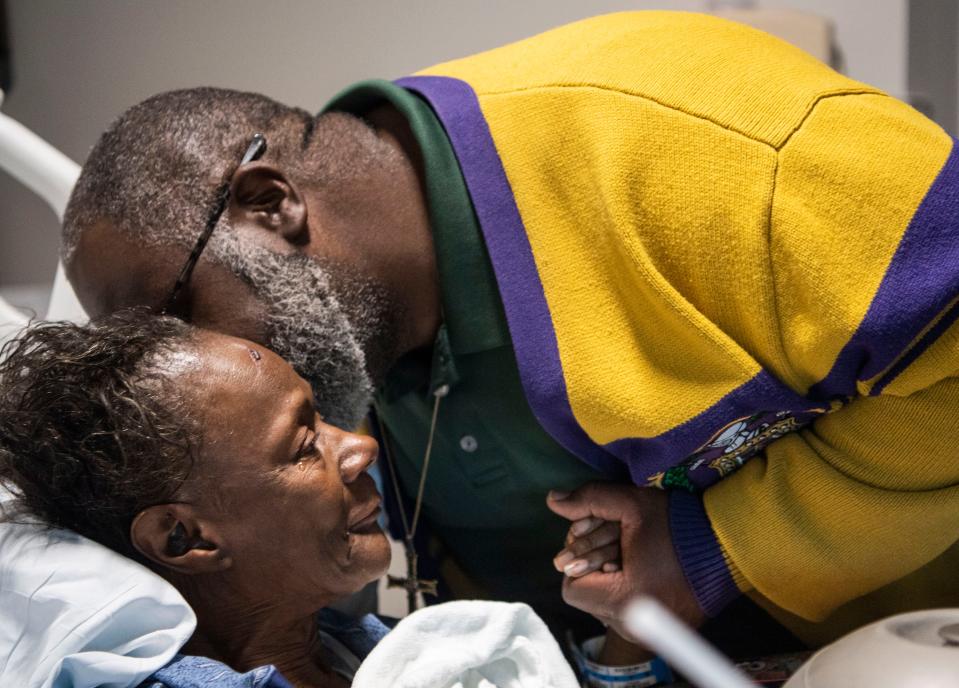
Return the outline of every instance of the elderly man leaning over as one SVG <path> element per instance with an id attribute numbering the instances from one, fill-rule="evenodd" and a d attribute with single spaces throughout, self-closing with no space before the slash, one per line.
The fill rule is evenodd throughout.
<path id="1" fill-rule="evenodd" d="M 124 113 L 92 149 L 64 223 L 64 258 L 81 300 L 94 316 L 133 304 L 162 308 L 225 183 L 230 192 L 219 227 L 170 311 L 200 325 L 271 345 L 312 382 L 327 420 L 346 427 L 359 422 L 372 398 L 407 497 L 415 494 L 427 441 L 434 446 L 422 507 L 452 593 L 527 600 L 558 625 L 559 550 L 570 522 L 605 533 L 597 542 L 576 540 L 559 557 L 565 599 L 617 628 L 620 605 L 634 593 L 656 594 L 691 623 L 700 624 L 745 592 L 812 640 L 897 608 L 959 602 L 953 565 L 959 522 L 959 384 L 954 377 L 959 363 L 959 162 L 949 135 L 909 107 L 866 85 L 849 80 L 779 40 L 725 20 L 683 13 L 645 12 L 597 17 L 393 82 L 362 82 L 341 93 L 318 117 L 253 94 L 201 88 L 158 95 Z M 605 552 L 618 531 L 622 562 L 599 570 L 589 551 Z M 263 133 L 269 147 L 260 159 L 237 165 L 255 133 Z"/>

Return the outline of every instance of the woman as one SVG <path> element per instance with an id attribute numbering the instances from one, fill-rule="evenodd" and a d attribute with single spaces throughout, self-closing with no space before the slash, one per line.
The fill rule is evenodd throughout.
<path id="1" fill-rule="evenodd" d="M 195 328 L 175 319 L 127 312 L 84 327 L 60 322 L 35 325 L 0 351 L 0 479 L 18 492 L 23 509 L 53 526 L 72 530 L 150 567 L 179 591 L 196 614 L 197 629 L 179 657 L 145 682 L 150 686 L 255 686 L 261 688 L 349 686 L 361 661 L 388 630 L 372 615 L 354 623 L 324 608 L 385 574 L 391 556 L 388 541 L 378 525 L 381 499 L 367 470 L 377 459 L 376 441 L 327 425 L 316 411 L 311 387 L 279 356 L 251 342 Z M 399 636 L 420 638 L 425 627 L 433 641 L 470 645 L 469 658 L 431 656 L 427 664 L 443 672 L 472 671 L 476 663 L 500 664 L 500 646 L 538 646 L 555 686 L 576 683 L 542 621 L 529 621 L 530 609 L 453 607 L 445 617 L 438 607 Z M 591 522 L 585 530 L 573 527 L 566 546 L 597 569 L 613 559 L 601 522 Z M 366 674 L 397 670 L 392 655 L 380 656 Z M 399 658 L 412 656 L 403 639 L 396 639 Z M 523 642 L 496 637 L 506 631 L 525 635 Z M 412 659 L 411 674 L 421 677 L 422 668 Z M 475 630 L 461 643 L 462 627 Z M 476 622 L 460 623 L 472 613 Z"/>
<path id="2" fill-rule="evenodd" d="M 36 326 L 6 347 L 0 370 L 0 477 L 15 487 L 25 508 L 54 526 L 68 528 L 140 561 L 174 584 L 197 614 L 197 630 L 183 652 L 221 661 L 240 673 L 269 664 L 298 687 L 347 686 L 358 659 L 318 627 L 317 611 L 384 574 L 390 560 L 389 545 L 377 522 L 381 499 L 367 471 L 378 455 L 375 441 L 325 424 L 314 408 L 311 389 L 281 358 L 256 344 L 196 329 L 170 318 L 143 318 L 129 314 L 87 327 L 55 323 Z M 177 675 L 195 668 L 187 658 L 153 677 L 175 685 Z M 280 676 L 259 673 L 260 685 L 287 685 Z"/>

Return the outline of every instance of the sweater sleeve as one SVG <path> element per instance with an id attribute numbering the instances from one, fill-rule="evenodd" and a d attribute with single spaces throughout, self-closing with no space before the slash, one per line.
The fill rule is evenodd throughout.
<path id="1" fill-rule="evenodd" d="M 728 557 L 717 539 L 700 495 L 677 490 L 671 492 L 669 498 L 669 525 L 674 548 L 686 580 L 693 592 L 701 609 L 709 617 L 714 617 L 729 603 L 748 587 L 735 565 Z"/>
<path id="2" fill-rule="evenodd" d="M 752 587 L 779 606 L 809 620 L 819 620 L 845 602 L 883 586 L 923 566 L 955 543 L 959 530 L 959 463 L 956 459 L 956 439 L 959 435 L 959 379 L 948 377 L 905 396 L 889 394 L 860 398 L 797 434 L 781 438 L 734 475 L 705 491 L 704 504 L 716 541 L 741 574 L 742 588 Z"/>
<path id="3" fill-rule="evenodd" d="M 952 144 L 908 109 L 880 96 L 864 95 L 822 101 L 779 154 L 776 194 L 771 214 L 771 247 L 783 355 L 793 376 L 790 383 L 813 398 L 841 400 L 841 408 L 772 443 L 737 472 L 704 491 L 703 509 L 710 527 L 699 540 L 702 550 L 718 552 L 726 565 L 725 577 L 676 548 L 701 603 L 722 602 L 739 590 L 753 589 L 780 607 L 810 621 L 821 620 L 839 606 L 916 571 L 954 545 L 959 534 L 959 351 L 957 247 L 959 243 L 959 174 Z M 927 189 L 916 206 L 916 189 Z M 894 155 L 903 159 L 887 169 Z"/>

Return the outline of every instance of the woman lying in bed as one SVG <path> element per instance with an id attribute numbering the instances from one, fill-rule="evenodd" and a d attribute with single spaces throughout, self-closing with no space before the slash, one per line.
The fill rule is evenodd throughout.
<path id="1" fill-rule="evenodd" d="M 241 673 L 272 663 L 286 679 L 300 686 L 348 686 L 357 658 L 318 629 L 316 612 L 384 574 L 391 551 L 379 524 L 380 497 L 367 470 L 377 459 L 376 441 L 326 425 L 315 410 L 310 388 L 280 357 L 252 343 L 198 330 L 169 318 L 144 319 L 127 314 L 95 328 L 52 323 L 35 327 L 6 348 L 7 357 L 0 367 L 0 476 L 14 485 L 26 509 L 55 526 L 69 528 L 149 566 L 173 584 L 197 613 L 197 630 L 183 652 L 221 661 Z M 260 670 L 257 685 L 287 685 L 282 679 Z M 154 676 L 176 685 L 176 665 Z M 386 629 L 370 629 L 373 643 Z"/>
<path id="2" fill-rule="evenodd" d="M 178 658 L 152 675 L 143 686 L 198 686 L 276 688 L 334 686 L 480 685 L 574 687 L 578 683 L 545 625 L 526 605 L 466 601 L 435 606 L 408 617 L 392 632 L 372 615 L 355 622 L 324 608 L 380 577 L 388 567 L 391 549 L 378 524 L 380 497 L 367 471 L 377 458 L 376 441 L 325 424 L 315 409 L 311 389 L 283 359 L 257 344 L 191 327 L 178 320 L 126 312 L 89 327 L 50 322 L 31 327 L 0 351 L 0 480 L 16 492 L 28 516 L 77 532 L 145 565 L 174 585 L 196 614 L 197 628 Z"/>

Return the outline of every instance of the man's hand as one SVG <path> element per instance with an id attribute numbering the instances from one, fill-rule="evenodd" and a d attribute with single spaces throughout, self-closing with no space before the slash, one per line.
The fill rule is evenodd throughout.
<path id="1" fill-rule="evenodd" d="M 609 483 L 590 483 L 565 496 L 561 493 L 551 492 L 547 500 L 548 508 L 575 523 L 581 522 L 595 527 L 580 526 L 583 537 L 572 531 L 566 547 L 557 558 L 557 569 L 575 571 L 570 565 L 580 561 L 589 561 L 588 573 L 563 578 L 563 597 L 567 603 L 591 614 L 624 637 L 629 638 L 622 624 L 622 613 L 627 603 L 638 595 L 654 596 L 692 627 L 699 627 L 705 618 L 682 572 L 671 541 L 668 522 L 668 499 L 666 493 L 656 489 Z M 620 567 L 614 566 L 608 537 L 612 530 L 610 524 L 618 524 Z M 595 545 L 586 536 L 591 532 L 603 532 Z M 563 557 L 570 553 L 583 558 Z M 582 541 L 578 548 L 573 544 L 577 539 Z"/>

